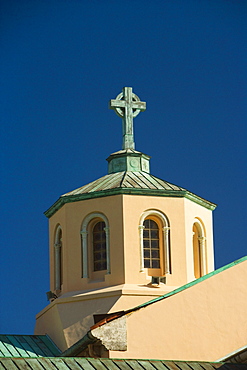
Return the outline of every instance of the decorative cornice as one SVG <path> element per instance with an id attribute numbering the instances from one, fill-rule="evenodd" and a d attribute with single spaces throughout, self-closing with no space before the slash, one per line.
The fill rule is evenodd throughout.
<path id="1" fill-rule="evenodd" d="M 123 188 L 116 188 L 114 189 L 110 189 L 81 194 L 75 195 L 61 196 L 48 210 L 44 212 L 45 216 L 49 218 L 57 212 L 64 204 L 69 203 L 90 199 L 99 198 L 108 196 L 121 195 L 130 195 L 153 196 L 163 197 L 180 198 L 185 198 L 190 200 L 208 209 L 213 211 L 217 206 L 217 205 L 198 196 L 186 190 L 171 190 L 149 189 Z"/>

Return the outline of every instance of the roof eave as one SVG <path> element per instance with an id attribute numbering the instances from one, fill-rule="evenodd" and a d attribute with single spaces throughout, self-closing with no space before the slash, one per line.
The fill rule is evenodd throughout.
<path id="1" fill-rule="evenodd" d="M 217 207 L 217 205 L 198 196 L 186 190 L 171 190 L 149 189 L 123 188 L 117 188 L 113 189 L 110 189 L 80 194 L 75 195 L 61 196 L 48 210 L 44 212 L 45 216 L 49 218 L 55 214 L 64 204 L 69 203 L 90 199 L 122 194 L 129 195 L 136 195 L 155 196 L 166 197 L 185 198 L 190 200 L 212 211 Z"/>

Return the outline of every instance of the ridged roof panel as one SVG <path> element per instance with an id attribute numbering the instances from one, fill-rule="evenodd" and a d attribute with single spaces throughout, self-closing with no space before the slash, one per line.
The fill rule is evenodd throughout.
<path id="1" fill-rule="evenodd" d="M 86 185 L 62 195 L 67 196 L 83 194 L 99 191 L 101 191 L 118 188 L 128 188 L 158 190 L 181 191 L 185 191 L 185 189 L 167 182 L 156 177 L 148 173 L 142 172 L 127 172 L 120 172 L 109 174 L 98 179 Z"/>
<path id="2" fill-rule="evenodd" d="M 56 346 L 52 341 L 47 335 L 0 335 L 0 357 L 22 357 L 26 358 L 31 357 L 47 357 L 56 356 L 61 353 Z"/>
<path id="3" fill-rule="evenodd" d="M 247 364 L 240 364 L 205 362 L 174 361 L 154 360 L 137 360 L 133 359 L 129 360 L 125 359 L 106 359 L 84 358 L 79 357 L 75 358 L 63 358 L 58 358 L 0 358 L 0 368 L 7 369 L 15 369 L 24 370 L 28 369 L 33 370 L 41 369 L 50 370 L 103 370 L 101 369 L 110 370 L 131 370 L 135 369 L 146 370 L 202 370 L 215 370 L 220 368 L 222 370 L 234 370 L 238 369 L 247 370 Z"/>

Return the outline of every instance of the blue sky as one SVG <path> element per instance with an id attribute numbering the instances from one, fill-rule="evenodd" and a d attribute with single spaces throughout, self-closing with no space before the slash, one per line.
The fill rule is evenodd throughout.
<path id="1" fill-rule="evenodd" d="M 55 0 L 2 0 L 0 5 L 1 135 L 1 262 L 0 274 L 1 288 L 0 333 L 33 334 L 35 315 L 47 304 L 45 292 L 49 290 L 48 251 L 48 221 L 42 213 L 55 202 L 60 195 L 90 182 L 107 173 L 107 156 L 121 148 L 121 120 L 108 107 L 108 101 L 115 98 L 124 86 L 132 86 L 134 91 L 147 105 L 147 110 L 135 119 L 135 148 L 151 156 L 151 174 L 185 188 L 219 205 L 214 212 L 215 261 L 218 268 L 247 254 L 245 230 L 246 226 L 246 188 L 247 50 L 247 2 L 238 0 L 154 0 L 111 1 Z"/>

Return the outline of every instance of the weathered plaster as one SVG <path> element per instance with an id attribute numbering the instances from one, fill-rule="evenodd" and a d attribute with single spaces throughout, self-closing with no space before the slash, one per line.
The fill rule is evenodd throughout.
<path id="1" fill-rule="evenodd" d="M 96 328 L 91 331 L 91 334 L 98 339 L 101 340 L 102 344 L 107 348 L 105 349 L 116 351 L 126 351 L 127 349 L 127 335 L 126 320 L 126 316 L 124 316 Z"/>

